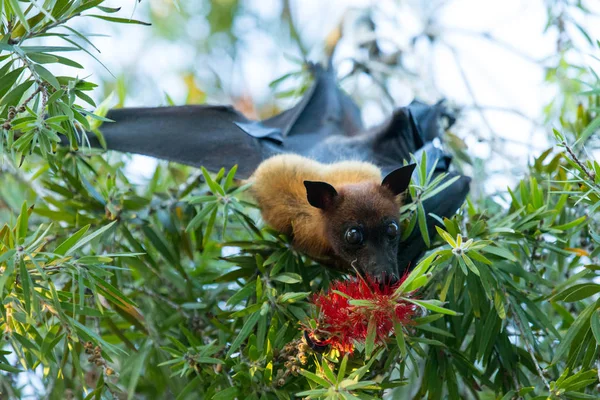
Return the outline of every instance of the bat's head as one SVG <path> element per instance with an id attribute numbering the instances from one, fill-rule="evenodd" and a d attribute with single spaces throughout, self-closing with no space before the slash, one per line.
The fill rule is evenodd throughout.
<path id="1" fill-rule="evenodd" d="M 312 206 L 322 210 L 326 236 L 337 261 L 347 268 L 356 267 L 359 271 L 376 277 L 399 278 L 398 273 L 397 253 L 400 236 L 400 229 L 398 220 L 400 203 L 398 197 L 408 188 L 415 165 L 411 164 L 400 168 L 387 175 L 381 183 L 365 182 L 340 186 L 337 190 L 331 185 L 325 182 L 304 181 L 308 200 Z"/>

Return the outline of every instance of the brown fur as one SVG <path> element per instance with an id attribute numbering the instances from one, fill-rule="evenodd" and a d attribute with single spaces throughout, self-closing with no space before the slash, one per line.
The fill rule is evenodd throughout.
<path id="1" fill-rule="evenodd" d="M 341 226 L 359 216 L 364 220 L 377 222 L 386 215 L 398 215 L 399 206 L 394 195 L 385 187 L 381 186 L 382 177 L 380 169 L 371 163 L 363 162 L 347 161 L 330 164 L 322 164 L 310 159 L 294 154 L 276 155 L 264 161 L 249 179 L 252 184 L 250 192 L 260 207 L 263 219 L 269 225 L 279 231 L 292 236 L 294 246 L 299 250 L 315 258 L 332 255 L 331 241 L 338 240 L 326 228 L 326 218 L 330 226 Z M 338 194 L 335 213 L 328 213 L 309 204 L 304 181 L 320 181 L 329 183 L 337 190 Z"/>

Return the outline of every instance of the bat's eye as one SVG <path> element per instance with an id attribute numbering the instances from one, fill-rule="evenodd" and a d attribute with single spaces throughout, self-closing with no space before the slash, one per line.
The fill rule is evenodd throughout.
<path id="1" fill-rule="evenodd" d="M 399 231 L 399 228 L 397 223 L 396 222 L 392 222 L 390 223 L 389 223 L 386 229 L 386 233 L 390 238 L 394 238 L 398 235 Z"/>
<path id="2" fill-rule="evenodd" d="M 346 242 L 352 245 L 356 245 L 361 244 L 363 240 L 363 236 L 361 231 L 357 228 L 350 228 L 346 231 L 345 236 L 345 238 Z"/>

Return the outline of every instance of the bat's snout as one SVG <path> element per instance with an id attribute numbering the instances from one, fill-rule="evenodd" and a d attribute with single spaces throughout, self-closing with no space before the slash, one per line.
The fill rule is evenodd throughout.
<path id="1" fill-rule="evenodd" d="M 388 284 L 394 284 L 399 281 L 398 266 L 396 260 L 383 259 L 376 257 L 374 257 L 367 262 L 364 272 L 369 275 L 381 282 L 384 282 Z"/>

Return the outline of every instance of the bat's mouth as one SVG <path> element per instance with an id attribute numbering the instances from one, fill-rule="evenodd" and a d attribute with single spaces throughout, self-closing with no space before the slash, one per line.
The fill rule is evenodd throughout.
<path id="1" fill-rule="evenodd" d="M 367 276 L 384 285 L 394 286 L 400 282 L 400 275 L 398 271 L 397 265 L 388 263 L 367 262 L 363 263 L 356 259 L 350 263 L 350 270 L 363 277 L 367 277 Z"/>

